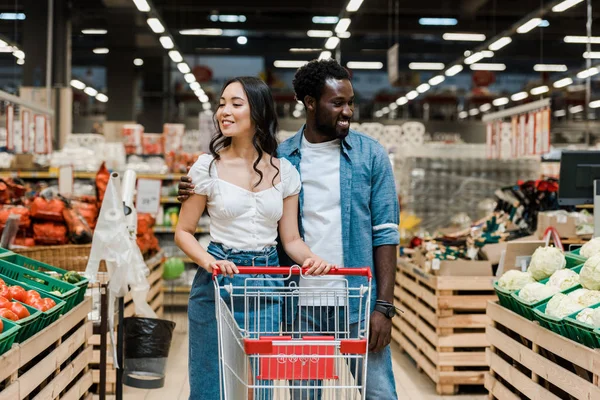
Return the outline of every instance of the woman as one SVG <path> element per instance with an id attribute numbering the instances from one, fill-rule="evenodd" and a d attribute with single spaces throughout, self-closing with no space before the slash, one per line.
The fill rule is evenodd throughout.
<path id="1" fill-rule="evenodd" d="M 313 254 L 302 240 L 298 230 L 298 196 L 301 184 L 298 172 L 286 159 L 276 159 L 278 123 L 270 90 L 264 82 L 254 77 L 233 78 L 224 85 L 216 113 L 217 133 L 210 143 L 211 154 L 201 155 L 190 171 L 195 194 L 183 203 L 175 235 L 176 244 L 200 267 L 193 282 L 188 309 L 189 321 L 189 355 L 190 399 L 219 399 L 220 385 L 215 384 L 219 379 L 217 324 L 215 316 L 215 295 L 211 274 L 214 269 L 220 270 L 225 276 L 220 278 L 222 284 L 244 285 L 244 277 L 233 276 L 238 272 L 237 266 L 277 266 L 279 262 L 275 246 L 278 231 L 285 252 L 296 262 L 310 268 L 312 274 L 326 274 L 332 266 Z M 234 301 L 235 317 L 240 327 L 250 332 L 263 331 L 279 332 L 280 303 L 275 297 L 271 305 L 260 305 L 261 319 L 257 322 L 250 316 L 248 326 L 244 325 L 244 299 L 239 305 Z M 211 218 L 210 231 L 212 241 L 206 251 L 200 246 L 194 235 L 198 221 L 206 207 Z M 282 280 L 253 280 L 252 285 L 269 286 L 273 292 L 284 285 Z"/>

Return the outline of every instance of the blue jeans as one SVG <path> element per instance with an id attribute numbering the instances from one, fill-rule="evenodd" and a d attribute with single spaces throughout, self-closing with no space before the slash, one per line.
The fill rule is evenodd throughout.
<path id="1" fill-rule="evenodd" d="M 337 308 L 325 306 L 301 306 L 292 325 L 287 327 L 288 332 L 301 332 L 305 334 L 312 332 L 316 334 L 329 334 L 333 331 L 342 332 L 337 338 L 358 338 L 359 323 L 346 324 L 346 307 Z M 369 352 L 367 360 L 367 375 L 366 400 L 397 400 L 391 357 L 391 352 L 389 344 L 381 351 L 377 353 Z M 291 389 L 290 394 L 292 400 L 320 400 L 322 395 L 321 382 L 313 380 L 293 381 L 293 385 L 299 389 Z M 352 359 L 348 364 L 348 368 L 356 380 L 357 385 L 361 385 L 362 379 L 360 375 L 364 369 L 363 360 Z M 311 388 L 302 389 L 302 385 Z"/>
<path id="2" fill-rule="evenodd" d="M 221 400 L 222 373 L 219 363 L 219 348 L 214 285 L 211 274 L 199 267 L 192 285 L 188 307 L 189 329 L 189 362 L 190 400 Z M 243 298 L 238 298 L 234 295 L 233 307 L 235 320 L 241 329 L 255 330 L 260 323 L 259 330 L 279 329 L 281 305 L 277 299 L 269 305 L 248 303 L 249 310 L 255 310 L 260 307 L 260 321 L 255 321 L 253 311 L 248 314 L 248 326 L 246 327 Z M 218 260 L 228 260 L 239 266 L 279 266 L 278 258 L 275 246 L 261 251 L 243 251 L 232 249 L 228 249 L 219 244 L 211 243 L 207 251 Z M 237 275 L 233 278 L 218 276 L 220 288 L 230 283 L 234 286 L 243 286 L 248 275 Z M 267 286 L 274 289 L 285 286 L 283 281 L 278 280 L 258 281 L 251 282 L 251 286 Z M 226 291 L 221 290 L 221 297 L 230 308 L 231 300 Z M 261 399 L 268 399 L 272 396 L 263 390 Z M 254 376 L 257 370 L 252 367 Z M 265 382 L 255 382 L 260 385 Z"/>

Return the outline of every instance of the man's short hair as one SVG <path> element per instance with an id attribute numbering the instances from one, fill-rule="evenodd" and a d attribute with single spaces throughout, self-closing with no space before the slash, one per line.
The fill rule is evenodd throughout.
<path id="1" fill-rule="evenodd" d="M 293 85 L 297 100 L 304 103 L 304 99 L 307 95 L 319 100 L 325 86 L 325 82 L 329 79 L 334 79 L 338 80 L 345 79 L 350 79 L 347 70 L 342 67 L 335 59 L 328 59 L 326 60 L 315 60 L 311 61 L 302 67 L 298 69 L 293 80 Z"/>

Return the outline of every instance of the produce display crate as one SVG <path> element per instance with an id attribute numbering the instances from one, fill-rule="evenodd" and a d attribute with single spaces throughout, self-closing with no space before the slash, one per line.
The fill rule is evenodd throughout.
<path id="1" fill-rule="evenodd" d="M 65 303 L 64 312 L 70 311 L 77 303 L 79 288 L 72 284 L 53 278 L 46 274 L 28 269 L 11 263 L 0 257 L 0 274 L 18 282 L 17 284 L 25 284 L 43 294 L 57 298 Z M 60 292 L 60 294 L 53 293 L 51 292 Z"/>
<path id="2" fill-rule="evenodd" d="M 600 337 L 597 336 L 595 332 L 595 327 L 577 320 L 576 317 L 582 311 L 579 311 L 570 315 L 564 319 L 564 323 L 567 335 L 568 338 L 592 348 L 600 348 Z M 594 309 L 600 307 L 600 303 L 587 307 Z"/>
<path id="3" fill-rule="evenodd" d="M 66 270 L 81 271 L 85 271 L 91 249 L 91 244 L 83 245 L 70 245 L 48 246 L 36 246 L 28 248 L 21 248 L 11 250 L 14 252 L 36 260 L 42 260 L 46 263 Z"/>
<path id="4" fill-rule="evenodd" d="M 402 262 L 398 265 L 395 290 L 395 306 L 405 311 L 393 320 L 392 337 L 400 346 L 435 383 L 438 394 L 456 394 L 462 386 L 483 385 L 486 371 L 485 349 L 489 344 L 485 336 L 485 328 L 489 321 L 485 313 L 488 301 L 497 299 L 493 289 L 493 276 L 432 276 L 417 266 Z"/>
<path id="5" fill-rule="evenodd" d="M 42 318 L 43 315 L 42 312 L 26 304 L 19 302 L 30 312 L 30 316 L 13 322 L 20 327 L 20 329 L 16 337 L 15 341 L 18 343 L 24 342 L 32 336 L 34 335 L 45 327 Z"/>
<path id="6" fill-rule="evenodd" d="M 490 370 L 485 379 L 485 387 L 489 390 L 489 399 L 508 400 L 526 399 L 539 400 L 582 399 L 600 399 L 599 377 L 600 371 L 600 352 L 592 349 L 549 331 L 535 322 L 530 321 L 503 307 L 496 303 L 490 303 L 487 308 L 487 313 L 492 322 L 486 329 L 486 334 L 491 346 L 486 350 L 487 360 Z"/>
<path id="7" fill-rule="evenodd" d="M 87 299 L 60 319 L 25 342 L 15 345 L 8 351 L 0 357 L 0 400 L 66 399 L 71 400 L 91 399 L 92 371 L 88 368 L 92 357 L 92 349 L 88 341 L 92 333 L 92 323 L 87 320 L 88 314 L 91 310 L 91 298 Z"/>
<path id="8" fill-rule="evenodd" d="M 43 262 L 26 257 L 22 255 L 11 253 L 2 253 L 1 250 L 5 250 L 0 247 L 0 259 L 11 263 L 18 266 L 43 273 L 49 272 L 53 272 L 64 276 L 68 271 L 64 269 L 53 266 Z M 79 304 L 83 299 L 85 295 L 89 281 L 87 278 L 83 277 L 78 283 L 72 283 L 79 289 L 75 300 L 73 306 Z"/>
<path id="9" fill-rule="evenodd" d="M 503 288 L 499 287 L 497 282 L 494 282 L 493 285 L 494 291 L 495 291 L 501 305 L 511 310 L 515 311 L 517 306 L 513 297 L 512 294 L 514 291 L 507 290 Z"/>
<path id="10" fill-rule="evenodd" d="M 545 312 L 548 302 L 539 306 L 534 309 L 534 319 L 543 327 L 550 330 L 555 333 L 565 337 L 569 337 L 565 323 L 565 318 L 559 318 L 548 315 Z"/>
<path id="11" fill-rule="evenodd" d="M 587 258 L 581 255 L 581 247 L 578 248 L 572 251 L 565 253 L 566 257 L 567 255 L 570 256 L 572 258 L 577 258 L 584 264 L 587 259 Z"/>
<path id="12" fill-rule="evenodd" d="M 3 329 L 0 335 L 0 356 L 10 350 L 14 343 L 18 333 L 21 327 L 13 321 L 6 319 L 0 317 L 3 324 Z"/>
<path id="13" fill-rule="evenodd" d="M 587 259 L 579 254 L 580 250 L 580 249 L 573 250 L 575 251 L 565 253 L 565 257 L 567 264 L 566 263 L 566 268 L 574 268 L 584 264 Z"/>

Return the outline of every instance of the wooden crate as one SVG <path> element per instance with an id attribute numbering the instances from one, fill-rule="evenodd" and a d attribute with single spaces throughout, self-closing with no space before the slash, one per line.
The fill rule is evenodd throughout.
<path id="1" fill-rule="evenodd" d="M 486 376 L 485 385 L 489 392 L 490 399 L 507 400 L 514 400 L 525 398 L 537 400 L 582 399 L 590 400 L 600 399 L 600 388 L 598 382 L 600 371 L 600 352 L 577 343 L 543 328 L 536 322 L 530 321 L 495 303 L 489 303 L 487 313 L 492 322 L 486 332 L 491 346 L 487 351 L 487 362 L 491 370 Z"/>
<path id="2" fill-rule="evenodd" d="M 393 319 L 394 327 L 392 337 L 400 346 L 416 363 L 418 368 L 426 373 L 435 383 L 438 394 L 456 394 L 461 385 L 483 385 L 486 369 L 485 348 L 489 345 L 484 332 L 489 320 L 486 314 L 487 301 L 497 298 L 492 289 L 492 277 L 468 277 L 434 276 L 427 273 L 417 266 L 407 263 L 400 263 L 397 270 L 395 292 L 395 305 L 403 311 L 399 318 Z"/>
<path id="3" fill-rule="evenodd" d="M 162 318 L 164 311 L 163 303 L 164 299 L 163 288 L 163 281 L 162 277 L 164 266 L 164 251 L 145 261 L 150 271 L 148 278 L 150 285 L 150 289 L 147 298 L 148 303 L 155 312 L 159 318 Z M 93 374 L 93 383 L 96 384 L 96 394 L 99 393 L 100 373 L 100 344 L 101 338 L 99 332 L 99 325 L 94 327 L 95 334 L 90 339 L 90 343 L 93 347 L 93 354 L 91 362 L 91 367 Z M 113 351 L 109 337 L 107 333 L 107 358 L 106 393 L 115 393 L 116 375 L 116 370 L 114 366 Z M 131 317 L 135 315 L 135 306 L 129 293 L 124 300 L 124 317 Z"/>
<path id="4" fill-rule="evenodd" d="M 0 400 L 21 400 L 25 399 L 48 400 L 56 399 L 75 400 L 92 398 L 89 390 L 92 384 L 92 371 L 88 369 L 92 356 L 92 348 L 88 341 L 92 334 L 92 322 L 88 320 L 88 314 L 91 310 L 91 299 L 87 296 L 82 303 L 60 318 L 55 322 L 25 342 L 14 345 L 12 349 L 0 357 Z"/>

